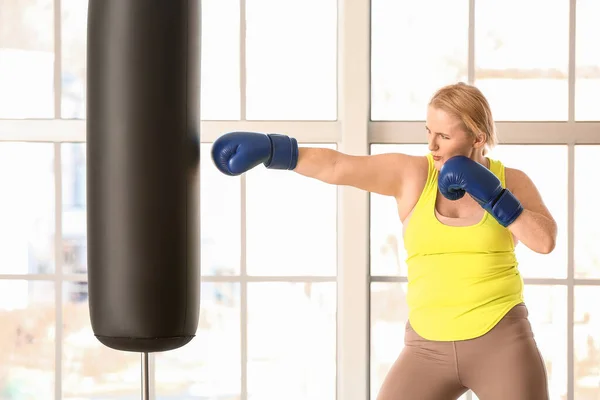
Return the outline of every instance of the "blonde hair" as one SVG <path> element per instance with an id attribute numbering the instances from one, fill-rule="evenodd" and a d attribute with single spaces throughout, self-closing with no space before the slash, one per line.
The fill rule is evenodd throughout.
<path id="1" fill-rule="evenodd" d="M 498 141 L 495 124 L 488 101 L 480 90 L 474 86 L 459 81 L 459 83 L 448 85 L 441 88 L 434 94 L 429 103 L 429 106 L 440 109 L 457 118 L 462 122 L 462 128 L 470 135 L 474 138 L 480 134 L 485 134 L 485 146 L 483 152 L 484 156 L 490 150 L 497 145 Z"/>

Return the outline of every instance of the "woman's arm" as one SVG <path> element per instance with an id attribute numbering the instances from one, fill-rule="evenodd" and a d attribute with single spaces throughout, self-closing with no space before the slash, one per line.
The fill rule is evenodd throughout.
<path id="1" fill-rule="evenodd" d="M 366 191 L 399 198 L 402 185 L 410 174 L 414 174 L 415 170 L 424 157 L 419 157 L 398 153 L 363 156 L 353 156 L 331 149 L 300 147 L 298 155 L 298 162 L 294 171 L 299 174 L 319 180 L 330 184 L 352 186 Z"/>
<path id="2" fill-rule="evenodd" d="M 516 237 L 520 241 L 533 251 L 543 254 L 547 254 L 553 251 L 555 247 L 557 234 L 557 225 L 554 219 L 544 203 L 538 190 L 533 182 L 524 172 L 514 169 L 506 168 L 507 181 L 511 182 L 510 190 L 520 202 L 524 209 L 521 214 L 508 228 Z"/>
<path id="3" fill-rule="evenodd" d="M 367 191 L 399 198 L 406 177 L 415 174 L 419 169 L 427 171 L 427 158 L 397 153 L 368 156 L 351 156 L 332 149 L 299 147 L 296 139 L 284 134 L 266 134 L 255 132 L 236 131 L 227 133 L 218 138 L 212 146 L 211 156 L 215 165 L 222 173 L 233 176 L 240 175 L 262 163 L 267 169 L 292 170 L 302 175 L 320 180 L 330 184 L 352 186 Z"/>

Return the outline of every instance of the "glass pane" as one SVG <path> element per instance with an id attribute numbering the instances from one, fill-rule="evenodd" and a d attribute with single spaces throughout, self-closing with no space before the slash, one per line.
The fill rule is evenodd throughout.
<path id="1" fill-rule="evenodd" d="M 246 5 L 246 28 L 247 118 L 254 120 L 336 120 L 337 114 L 337 0 L 247 0 Z"/>
<path id="2" fill-rule="evenodd" d="M 201 306 L 200 319 L 196 338 L 182 348 L 167 352 L 156 354 L 156 391 L 158 400 L 200 398 L 204 399 L 240 400 L 241 382 L 240 294 L 239 283 L 203 283 L 201 287 Z"/>
<path id="3" fill-rule="evenodd" d="M 290 171 L 275 171 L 259 167 L 247 172 L 246 207 L 247 272 L 251 275 L 273 275 L 277 276 L 298 275 L 327 275 L 332 276 L 336 274 L 337 235 L 337 187 L 302 176 Z"/>
<path id="4" fill-rule="evenodd" d="M 566 278 L 567 268 L 567 219 L 568 159 L 567 146 L 551 145 L 500 145 L 490 153 L 490 157 L 501 160 L 507 167 L 519 169 L 526 173 L 538 188 L 544 202 L 556 220 L 558 227 L 557 243 L 553 252 L 547 255 L 535 253 L 527 248 L 523 243 L 519 243 L 516 248 L 516 253 L 519 264 L 519 269 L 524 277 L 535 278 Z"/>
<path id="5" fill-rule="evenodd" d="M 371 120 L 424 120 L 429 99 L 439 87 L 459 81 L 467 81 L 468 52 L 469 0 L 454 1 L 434 0 L 419 1 L 403 0 L 398 1 L 386 0 L 371 0 Z"/>
<path id="6" fill-rule="evenodd" d="M 598 52 L 598 39 L 600 36 L 600 24 L 598 24 L 598 15 L 600 15 L 600 3 L 596 0 L 576 0 L 577 9 L 576 14 L 577 21 L 576 26 L 576 60 L 575 105 L 575 119 L 580 121 L 591 120 L 600 120 L 600 111 L 597 98 L 600 91 L 600 52 Z"/>
<path id="7" fill-rule="evenodd" d="M 201 115 L 203 120 L 236 120 L 240 118 L 239 25 L 240 9 L 238 0 L 207 0 L 202 2 L 202 48 L 201 71 L 202 76 L 201 95 Z M 85 118 L 86 61 L 85 56 L 86 49 L 85 32 L 87 20 L 87 1 L 77 0 L 62 0 L 62 50 L 63 54 L 62 95 L 62 118 Z"/>
<path id="8" fill-rule="evenodd" d="M 54 153 L 52 144 L 12 143 L 0 143 L 0 186 L 2 190 L 0 201 L 0 274 L 45 274 L 54 272 L 54 248 L 55 206 Z"/>
<path id="9" fill-rule="evenodd" d="M 391 197 L 370 193 L 370 267 L 372 276 L 407 276 L 406 259 L 407 255 L 404 246 L 401 224 L 395 199 Z M 371 155 L 396 152 L 414 155 L 424 155 L 428 153 L 427 146 L 422 144 L 392 145 L 371 145 Z"/>
<path id="10" fill-rule="evenodd" d="M 17 280 L 0 280 L 0 399 L 36 399 L 53 398 L 55 369 L 55 325 L 54 282 L 49 282 Z"/>
<path id="11" fill-rule="evenodd" d="M 241 228 L 241 199 L 240 178 L 223 175 L 214 166 L 210 154 L 212 144 L 201 144 L 201 222 L 200 226 L 201 232 L 201 271 L 203 275 L 240 275 Z"/>
<path id="12" fill-rule="evenodd" d="M 61 151 L 62 173 L 62 222 L 63 270 L 65 274 L 87 273 L 87 241 L 86 200 L 86 145 L 81 143 L 63 143 Z"/>
<path id="13" fill-rule="evenodd" d="M 526 285 L 525 290 L 525 302 L 529 310 L 529 317 L 536 340 L 547 369 L 551 395 L 551 399 L 563 399 L 566 394 L 567 386 L 567 337 L 566 320 L 567 316 L 566 303 L 566 287 L 558 286 L 534 286 Z M 407 283 L 387 283 L 373 282 L 371 286 L 371 399 L 376 398 L 379 389 L 389 370 L 404 347 L 404 331 L 408 315 L 408 309 L 405 298 Z"/>
<path id="14" fill-rule="evenodd" d="M 61 0 L 61 51 L 62 55 L 61 74 L 61 117 L 67 119 L 84 119 L 86 114 L 86 78 L 87 18 L 88 0 Z"/>
<path id="15" fill-rule="evenodd" d="M 566 278 L 567 252 L 567 146 L 500 145 L 490 153 L 490 157 L 501 160 L 506 166 L 524 171 L 533 181 L 539 190 L 546 205 L 552 213 L 558 224 L 558 236 L 556 249 L 549 255 L 537 254 L 521 243 L 517 245 L 516 252 L 520 270 L 524 277 L 547 278 Z M 399 220 L 394 199 L 371 193 L 371 275 L 406 275 L 405 254 L 402 235 L 402 226 Z M 372 145 L 372 154 L 391 152 L 399 152 L 418 155 L 427 153 L 427 145 Z M 539 165 L 539 159 L 554 161 Z M 562 196 L 556 196 L 557 188 L 562 188 Z M 535 160 L 528 156 L 533 153 L 540 157 Z"/>
<path id="16" fill-rule="evenodd" d="M 596 211 L 597 207 L 597 200 L 600 194 L 598 186 L 592 183 L 595 178 L 594 174 L 597 168 L 598 159 L 600 159 L 600 146 L 594 146 L 576 145 L 575 150 L 575 164 L 574 227 L 574 244 L 575 278 L 592 279 L 600 278 L 600 250 L 598 245 L 600 241 L 600 230 L 599 226 L 600 220 Z"/>
<path id="17" fill-rule="evenodd" d="M 67 400 L 95 399 L 104 398 L 139 398 L 141 384 L 141 372 L 140 355 L 135 353 L 118 351 L 106 347 L 95 338 L 90 324 L 87 283 L 83 282 L 63 282 L 63 342 L 62 365 L 62 399 Z"/>
<path id="18" fill-rule="evenodd" d="M 248 288 L 248 399 L 281 399 L 284 392 L 287 400 L 336 400 L 336 283 L 249 283 Z"/>
<path id="19" fill-rule="evenodd" d="M 406 303 L 407 283 L 392 283 L 372 282 L 371 287 L 371 344 L 370 363 L 371 375 L 370 386 L 371 399 L 376 399 L 382 384 L 390 369 L 404 347 L 404 334 L 408 317 L 408 307 Z M 465 393 L 459 400 L 468 400 L 468 393 Z"/>
<path id="20" fill-rule="evenodd" d="M 54 31 L 53 0 L 0 0 L 0 119 L 49 118 L 54 118 Z"/>
<path id="21" fill-rule="evenodd" d="M 575 287 L 574 296 L 574 373 L 575 399 L 595 399 L 600 397 L 600 337 L 598 305 L 600 301 L 600 289 L 596 286 L 591 286 L 587 287 Z"/>
<path id="22" fill-rule="evenodd" d="M 551 399 L 563 399 L 567 389 L 566 315 L 566 288 L 558 286 L 533 286 L 527 285 L 525 289 L 525 301 L 529 310 L 529 317 L 536 341 L 544 359 L 548 374 L 551 395 Z M 405 325 L 408 319 L 408 311 L 405 299 L 407 283 L 382 283 L 376 282 L 371 284 L 371 399 L 376 398 L 379 389 L 387 373 L 404 347 L 404 340 Z M 478 398 L 473 394 L 473 399 Z"/>
<path id="23" fill-rule="evenodd" d="M 529 320 L 532 326 L 534 337 L 544 361 L 548 376 L 549 391 L 551 400 L 559 400 L 566 399 L 568 374 L 567 369 L 567 290 L 566 286 L 536 285 L 525 285 L 524 292 L 525 303 L 529 311 Z"/>
<path id="24" fill-rule="evenodd" d="M 201 262 L 203 275 L 239 275 L 241 223 L 240 208 L 240 187 L 239 178 L 226 177 L 215 170 L 210 157 L 210 145 L 202 143 L 201 172 Z M 63 225 L 64 273 L 87 273 L 86 220 L 86 161 L 85 144 L 77 143 L 67 143 L 62 145 Z M 227 196 L 214 195 L 219 193 L 227 193 Z"/>
<path id="25" fill-rule="evenodd" d="M 521 0 L 509 0 L 500 2 L 491 0 L 478 0 L 475 9 L 475 82 L 489 100 L 495 119 L 519 121 L 530 120 L 566 120 L 568 116 L 568 64 L 569 22 L 569 1 Z M 532 21 L 535 21 L 535 29 L 532 29 Z M 540 11 L 544 17 L 540 19 Z"/>
<path id="26" fill-rule="evenodd" d="M 202 9 L 202 34 L 201 87 L 201 119 L 206 120 L 235 120 L 240 119 L 240 0 L 203 0 L 201 5 Z"/>
<path id="27" fill-rule="evenodd" d="M 398 357 L 404 346 L 404 338 L 405 326 L 408 319 L 408 308 L 406 302 L 407 283 L 388 283 L 372 282 L 371 286 L 370 333 L 370 387 L 371 399 L 376 399 L 380 388 L 389 370 Z"/>

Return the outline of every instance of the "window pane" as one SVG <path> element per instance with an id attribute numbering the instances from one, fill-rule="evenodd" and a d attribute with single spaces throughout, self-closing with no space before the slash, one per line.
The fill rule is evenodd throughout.
<path id="1" fill-rule="evenodd" d="M 566 286 L 536 285 L 525 285 L 524 294 L 525 303 L 529 311 L 529 320 L 532 326 L 534 337 L 544 361 L 548 376 L 550 399 L 566 399 L 567 389 L 567 292 Z"/>
<path id="2" fill-rule="evenodd" d="M 247 86 L 247 118 L 254 120 L 335 120 L 337 116 L 337 0 L 248 0 L 246 4 Z"/>
<path id="3" fill-rule="evenodd" d="M 239 0 L 203 0 L 201 5 L 202 9 L 202 34 L 201 87 L 201 119 L 206 120 L 236 120 L 240 118 L 240 11 Z"/>
<path id="4" fill-rule="evenodd" d="M 118 351 L 109 348 L 100 343 L 95 337 L 91 329 L 89 311 L 87 282 L 63 282 L 63 323 L 62 386 L 63 390 L 62 399 L 67 400 L 110 398 L 125 396 L 132 398 L 139 396 L 141 384 L 141 372 L 140 355 L 135 353 Z"/>
<path id="5" fill-rule="evenodd" d="M 370 399 L 376 399 L 382 384 L 391 367 L 404 347 L 404 341 L 405 327 L 408 320 L 408 310 L 405 298 L 407 283 L 387 283 L 373 282 L 371 285 L 370 360 Z M 459 400 L 468 400 L 468 393 L 465 393 Z"/>
<path id="6" fill-rule="evenodd" d="M 240 100 L 239 19 L 240 15 L 239 0 L 204 0 L 202 4 L 202 22 L 201 97 L 201 115 L 203 120 L 237 120 L 240 116 Z M 85 118 L 86 62 L 86 29 L 88 0 L 62 0 L 62 89 L 62 118 Z"/>
<path id="7" fill-rule="evenodd" d="M 525 301 L 529 311 L 529 317 L 537 344 L 543 357 L 548 374 L 551 399 L 563 399 L 567 389 L 566 314 L 566 288 L 559 286 L 531 286 L 527 285 L 525 289 Z M 371 284 L 371 399 L 376 398 L 379 389 L 387 373 L 404 347 L 403 341 L 406 323 L 408 319 L 408 311 L 405 301 L 406 283 L 380 283 L 376 282 Z M 590 301 L 586 304 L 597 304 Z"/>
<path id="8" fill-rule="evenodd" d="M 173 351 L 156 354 L 156 390 L 158 399 L 183 399 L 200 398 L 226 400 L 239 400 L 241 387 L 240 291 L 239 283 L 202 283 L 200 320 L 196 337 L 184 347 Z"/>
<path id="9" fill-rule="evenodd" d="M 600 221 L 597 211 L 597 202 L 600 194 L 598 186 L 593 183 L 595 179 L 594 173 L 597 169 L 598 159 L 600 159 L 600 146 L 592 146 L 576 145 L 575 150 L 575 160 L 574 229 L 574 250 L 575 278 L 583 278 L 596 279 L 600 278 L 600 230 L 599 225 Z"/>
<path id="10" fill-rule="evenodd" d="M 248 284 L 248 399 L 281 399 L 284 392 L 286 398 L 296 400 L 336 400 L 336 283 L 252 283 Z"/>
<path id="11" fill-rule="evenodd" d="M 0 143 L 0 186 L 2 190 L 0 201 L 0 274 L 42 274 L 54 272 L 54 217 L 55 213 L 54 168 L 53 144 L 11 143 Z"/>
<path id="12" fill-rule="evenodd" d="M 600 291 L 598 287 L 594 286 L 588 287 L 575 287 L 574 296 L 574 365 L 575 399 L 592 399 L 600 397 L 600 337 L 598 305 L 600 301 Z"/>
<path id="13" fill-rule="evenodd" d="M 436 0 L 419 1 L 405 0 L 371 0 L 371 105 L 371 116 L 373 120 L 424 120 L 429 99 L 439 87 L 459 81 L 467 81 L 469 6 L 469 0 L 452 1 Z"/>
<path id="14" fill-rule="evenodd" d="M 54 118 L 54 33 L 53 0 L 0 0 L 0 118 L 9 119 L 38 118 Z"/>
<path id="15" fill-rule="evenodd" d="M 370 333 L 370 387 L 371 399 L 376 399 L 380 388 L 389 370 L 398 357 L 404 346 L 404 340 L 405 326 L 408 320 L 408 309 L 406 298 L 407 283 L 386 283 L 372 282 L 371 286 Z"/>
<path id="16" fill-rule="evenodd" d="M 63 271 L 67 274 L 87 274 L 87 241 L 86 200 L 86 145 L 82 143 L 63 143 L 61 151 L 62 175 L 62 221 Z"/>
<path id="17" fill-rule="evenodd" d="M 302 176 L 290 171 L 275 171 L 259 167 L 247 172 L 246 209 L 247 228 L 246 232 L 247 248 L 247 270 L 249 275 L 273 275 L 277 276 L 298 275 L 325 275 L 334 276 L 336 272 L 337 234 L 337 187 Z"/>
<path id="18" fill-rule="evenodd" d="M 600 15 L 600 3 L 596 0 L 576 0 L 577 7 L 576 14 L 576 76 L 575 99 L 575 116 L 576 120 L 600 120 L 600 109 L 598 106 L 597 96 L 600 91 L 600 52 L 598 52 L 598 39 L 600 36 L 600 24 L 598 24 L 598 15 Z"/>
<path id="19" fill-rule="evenodd" d="M 531 178 L 539 190 L 546 205 L 558 223 L 558 235 L 556 249 L 549 255 L 538 254 L 530 250 L 522 243 L 518 244 L 515 251 L 519 262 L 519 269 L 524 277 L 545 278 L 566 278 L 567 254 L 567 146 L 500 145 L 490 153 L 490 157 L 501 160 L 507 167 L 521 169 Z M 400 224 L 394 199 L 371 193 L 371 275 L 406 275 L 405 253 L 402 235 L 402 225 Z M 410 154 L 427 154 L 427 145 L 372 145 L 372 154 L 388 152 L 402 152 Z M 540 164 L 539 159 L 552 161 Z M 536 154 L 537 158 L 531 159 L 531 153 Z"/>
<path id="20" fill-rule="evenodd" d="M 475 9 L 475 41 L 476 85 L 484 92 L 490 103 L 496 120 L 566 120 L 568 116 L 568 78 L 569 1 L 519 0 L 496 1 L 488 0 L 477 1 Z M 544 17 L 540 19 L 540 11 Z M 534 29 L 531 21 L 535 21 Z"/>
<path id="21" fill-rule="evenodd" d="M 88 0 L 61 0 L 61 51 L 62 55 L 61 74 L 61 117 L 67 119 L 84 119 L 86 114 L 86 78 L 87 18 Z"/>
<path id="22" fill-rule="evenodd" d="M 18 280 L 20 281 L 2 280 L 0 286 L 0 395 L 4 399 L 35 399 L 52 398 L 54 391 L 55 352 L 55 323 L 54 282 L 47 282 Z"/>
<path id="23" fill-rule="evenodd" d="M 558 228 L 557 242 L 554 251 L 548 255 L 535 253 L 527 248 L 523 243 L 519 243 L 516 248 L 516 253 L 519 264 L 519 269 L 524 277 L 537 278 L 566 278 L 567 266 L 567 217 L 568 163 L 567 146 L 549 145 L 500 145 L 490 153 L 490 157 L 501 160 L 505 166 L 522 170 L 531 178 L 541 195 L 544 202 L 557 222 Z"/>
<path id="24" fill-rule="evenodd" d="M 239 177 L 232 177 L 224 175 L 215 168 L 210 155 L 212 144 L 201 144 L 201 181 L 200 185 L 201 197 L 200 203 L 201 213 L 201 275 L 240 275 L 241 228 L 241 194 Z"/>
<path id="25" fill-rule="evenodd" d="M 227 177 L 217 171 L 212 164 L 209 144 L 201 144 L 201 171 L 201 265 L 203 275 L 239 275 L 241 223 L 240 207 L 240 187 L 239 178 Z M 62 150 L 63 224 L 64 273 L 87 273 L 86 214 L 86 162 L 85 143 L 67 143 L 62 145 Z M 226 192 L 227 196 L 219 195 Z"/>
<path id="26" fill-rule="evenodd" d="M 372 276 L 382 275 L 389 276 L 407 276 L 406 258 L 407 256 L 404 246 L 401 224 L 395 199 L 391 197 L 370 193 L 370 267 Z M 371 155 L 396 152 L 414 155 L 424 155 L 428 153 L 427 146 L 422 144 L 390 145 L 371 145 Z"/>

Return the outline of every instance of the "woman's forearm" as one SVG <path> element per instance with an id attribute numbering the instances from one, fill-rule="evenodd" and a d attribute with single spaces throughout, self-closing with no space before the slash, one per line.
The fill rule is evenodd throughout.
<path id="1" fill-rule="evenodd" d="M 336 167 L 340 154 L 338 151 L 330 149 L 322 148 L 300 147 L 298 153 L 298 160 L 297 165 L 294 171 L 299 174 L 320 180 L 324 182 L 333 184 L 337 183 L 335 178 L 336 172 Z"/>
<path id="2" fill-rule="evenodd" d="M 543 254 L 549 254 L 554 248 L 556 243 L 557 229 L 556 223 L 551 219 L 538 213 L 525 209 L 521 214 L 508 228 L 515 236 L 522 243 L 535 252 Z"/>

